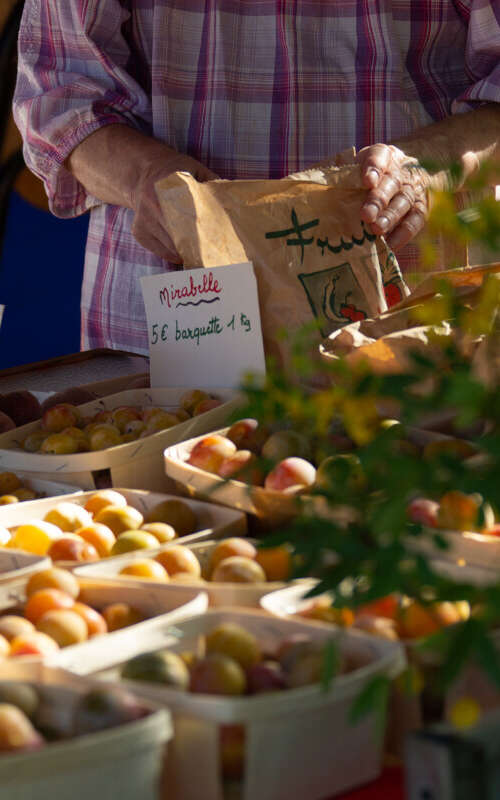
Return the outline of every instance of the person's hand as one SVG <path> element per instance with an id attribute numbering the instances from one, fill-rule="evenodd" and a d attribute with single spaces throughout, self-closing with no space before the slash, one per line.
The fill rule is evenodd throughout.
<path id="1" fill-rule="evenodd" d="M 162 213 L 155 189 L 155 184 L 160 180 L 178 171 L 188 172 L 200 182 L 216 179 L 218 176 L 199 162 L 192 158 L 165 147 L 164 152 L 157 155 L 153 161 L 143 173 L 133 193 L 132 204 L 135 212 L 132 229 L 133 235 L 141 245 L 161 258 L 176 264 L 181 264 L 182 260 L 176 250 L 173 242 L 163 226 Z"/>
<path id="2" fill-rule="evenodd" d="M 362 208 L 361 215 L 362 220 L 369 224 L 373 233 L 383 235 L 391 249 L 398 250 L 423 229 L 429 212 L 429 197 L 428 193 L 429 175 L 424 169 L 418 166 L 418 162 L 393 145 L 377 144 L 364 148 L 357 153 L 357 161 L 360 165 L 362 184 L 370 191 Z"/>

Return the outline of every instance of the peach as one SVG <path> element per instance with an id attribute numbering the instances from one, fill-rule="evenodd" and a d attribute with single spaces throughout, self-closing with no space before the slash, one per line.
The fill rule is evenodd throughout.
<path id="1" fill-rule="evenodd" d="M 11 641 L 10 657 L 30 656 L 34 655 L 43 657 L 48 656 L 60 649 L 57 643 L 51 636 L 36 630 L 32 632 L 20 635 Z"/>
<path id="2" fill-rule="evenodd" d="M 229 622 L 220 624 L 206 635 L 206 650 L 207 654 L 211 654 L 218 653 L 229 657 L 239 663 L 242 668 L 246 669 L 261 661 L 261 650 L 259 645 L 255 636 L 238 624 Z"/>
<path id="3" fill-rule="evenodd" d="M 143 614 L 138 610 L 125 603 L 114 603 L 107 606 L 102 609 L 102 615 L 107 625 L 109 633 L 121 629 L 140 622 L 144 620 Z"/>
<path id="4" fill-rule="evenodd" d="M 112 424 L 114 424 L 122 434 L 126 432 L 126 428 L 129 422 L 142 420 L 140 412 L 137 408 L 128 406 L 114 408 L 111 414 L 111 418 Z"/>
<path id="5" fill-rule="evenodd" d="M 135 560 L 121 569 L 119 574 L 144 580 L 150 580 L 162 582 L 167 582 L 169 579 L 168 573 L 160 563 L 152 559 L 144 559 L 140 560 Z"/>
<path id="6" fill-rule="evenodd" d="M 150 509 L 146 514 L 145 520 L 147 523 L 160 522 L 170 525 L 174 528 L 178 537 L 182 537 L 191 534 L 196 530 L 197 522 L 196 516 L 190 505 L 186 502 L 180 499 L 172 498 L 161 502 Z"/>
<path id="7" fill-rule="evenodd" d="M 171 525 L 160 522 L 156 522 L 154 523 L 149 523 L 143 524 L 140 530 L 152 534 L 158 541 L 161 544 L 167 543 L 175 539 L 177 535 L 175 530 Z"/>
<path id="8" fill-rule="evenodd" d="M 418 497 L 409 502 L 407 509 L 407 514 L 411 522 L 418 523 L 428 527 L 437 527 L 439 507 L 439 503 L 423 497 Z"/>
<path id="9" fill-rule="evenodd" d="M 22 442 L 22 446 L 25 451 L 33 453 L 39 451 L 43 442 L 47 437 L 48 435 L 47 431 L 39 429 L 41 430 L 36 430 L 28 434 Z"/>
<path id="10" fill-rule="evenodd" d="M 72 610 L 56 609 L 45 613 L 37 622 L 37 629 L 41 632 L 49 636 L 62 648 L 83 642 L 88 639 L 88 629 L 87 624 L 83 617 Z"/>
<path id="11" fill-rule="evenodd" d="M 212 434 L 203 438 L 197 442 L 193 448 L 187 461 L 191 465 L 206 471 L 217 474 L 222 462 L 236 453 L 236 447 L 231 440 L 218 434 Z"/>
<path id="12" fill-rule="evenodd" d="M 192 415 L 195 407 L 202 401 L 209 399 L 210 395 L 206 392 L 198 389 L 193 389 L 184 393 L 179 400 L 180 407 Z"/>
<path id="13" fill-rule="evenodd" d="M 19 499 L 16 495 L 12 494 L 5 494 L 1 496 L 0 497 L 0 505 L 5 505 L 14 504 L 20 502 Z"/>
<path id="14" fill-rule="evenodd" d="M 57 526 L 61 531 L 68 532 L 74 532 L 78 529 L 92 522 L 92 517 L 82 506 L 75 503 L 67 502 L 61 502 L 45 514 L 44 520 Z"/>
<path id="15" fill-rule="evenodd" d="M 164 567 L 169 576 L 173 576 L 177 573 L 189 573 L 195 578 L 201 577 L 201 567 L 199 562 L 193 552 L 186 547 L 181 545 L 173 545 L 168 547 L 160 553 L 155 556 L 155 560 Z"/>
<path id="16" fill-rule="evenodd" d="M 15 490 L 12 494 L 20 501 L 26 501 L 36 499 L 37 495 L 35 491 L 27 488 L 28 487 L 21 487 Z"/>
<path id="17" fill-rule="evenodd" d="M 72 454 L 78 452 L 78 444 L 72 436 L 66 433 L 61 432 L 51 434 L 46 437 L 41 444 L 39 452 L 46 454 L 59 455 L 63 455 Z"/>
<path id="18" fill-rule="evenodd" d="M 105 489 L 93 493 L 87 500 L 84 507 L 90 514 L 94 515 L 99 513 L 104 508 L 108 506 L 112 506 L 120 508 L 127 506 L 127 501 L 125 497 L 117 491 L 110 489 Z"/>
<path id="19" fill-rule="evenodd" d="M 118 428 L 111 424 L 107 423 L 103 423 L 96 426 L 89 434 L 89 446 L 91 451 L 96 451 L 116 446 L 122 444 L 122 437 Z"/>
<path id="20" fill-rule="evenodd" d="M 51 433 L 58 433 L 69 427 L 77 426 L 80 419 L 80 414 L 76 407 L 67 403 L 63 403 L 51 407 L 44 412 L 42 419 L 42 428 Z"/>
<path id="21" fill-rule="evenodd" d="M 193 417 L 205 413 L 218 407 L 222 405 L 222 401 L 213 397 L 209 397 L 196 404 L 194 408 L 192 413 Z"/>
<path id="22" fill-rule="evenodd" d="M 119 507 L 109 506 L 102 509 L 95 515 L 94 521 L 105 525 L 117 536 L 126 531 L 135 530 L 139 530 L 143 523 L 144 519 L 142 514 L 135 508 L 128 505 Z"/>
<path id="23" fill-rule="evenodd" d="M 310 459 L 312 455 L 311 448 L 309 441 L 304 435 L 290 430 L 274 432 L 263 444 L 261 453 L 262 457 L 276 463 L 292 457 L 296 457 L 304 459 Z"/>
<path id="24" fill-rule="evenodd" d="M 239 556 L 254 560 L 257 554 L 257 550 L 253 544 L 246 539 L 239 537 L 231 537 L 220 541 L 216 544 L 211 553 L 210 560 L 210 564 L 212 571 L 221 561 L 234 556 Z"/>
<path id="25" fill-rule="evenodd" d="M 157 539 L 151 534 L 138 530 L 130 530 L 120 534 L 113 545 L 110 555 L 113 556 L 137 550 L 157 548 L 159 543 Z"/>
<path id="26" fill-rule="evenodd" d="M 15 615 L 6 615 L 4 616 L 0 616 L 0 635 L 1 635 L 10 642 L 15 638 L 35 631 L 34 625 L 28 620 L 23 617 Z"/>
<path id="27" fill-rule="evenodd" d="M 213 653 L 197 662 L 192 668 L 190 682 L 190 691 L 194 693 L 200 693 L 220 695 L 235 696 L 244 694 L 246 690 L 246 676 L 240 664 L 233 659 L 220 653 Z"/>
<path id="28" fill-rule="evenodd" d="M 224 779 L 233 781 L 242 779 L 244 774 L 245 762 L 245 727 L 242 725 L 220 725 L 219 744 L 219 751 L 220 767 L 221 773 Z"/>
<path id="29" fill-rule="evenodd" d="M 261 548 L 257 551 L 255 561 L 263 568 L 267 581 L 286 581 L 289 577 L 292 570 L 292 558 L 290 550 L 285 545 L 271 548 Z"/>
<path id="30" fill-rule="evenodd" d="M 437 517 L 437 521 L 438 527 L 453 530 L 472 531 L 477 529 L 479 518 L 479 509 L 481 505 L 482 499 L 479 495 L 467 495 L 460 491 L 450 491 L 441 497 Z"/>
<path id="31" fill-rule="evenodd" d="M 74 533 L 79 536 L 85 541 L 94 547 L 101 558 L 109 556 L 116 541 L 116 537 L 109 527 L 100 523 L 92 522 L 78 529 Z"/>
<path id="32" fill-rule="evenodd" d="M 226 479 L 233 478 L 247 483 L 251 485 L 262 485 L 264 481 L 264 474 L 262 470 L 258 465 L 257 456 L 248 450 L 239 450 L 228 458 L 224 459 L 219 468 L 217 474 L 221 477 Z"/>
<path id="33" fill-rule="evenodd" d="M 29 579 L 26 586 L 26 594 L 28 598 L 35 593 L 43 589 L 57 589 L 76 599 L 80 592 L 80 587 L 78 581 L 72 573 L 67 570 L 56 567 L 51 567 L 35 573 Z"/>
<path id="34" fill-rule="evenodd" d="M 78 562 L 95 561 L 99 559 L 97 551 L 93 545 L 72 534 L 68 534 L 53 543 L 49 549 L 47 555 L 54 561 L 74 561 Z"/>
<path id="35" fill-rule="evenodd" d="M 267 476 L 265 480 L 265 487 L 277 491 L 284 491 L 297 490 L 312 486 L 315 482 L 316 470 L 311 463 L 301 458 L 291 457 L 279 462 L 276 466 Z"/>
<path id="36" fill-rule="evenodd" d="M 34 727 L 24 712 L 16 706 L 8 703 L 0 703 L 0 752 L 26 752 L 38 750 L 44 745 L 44 739 Z"/>
<path id="37" fill-rule="evenodd" d="M 254 664 L 246 671 L 249 693 L 254 694 L 279 690 L 286 688 L 286 678 L 281 666 L 278 662 L 269 660 Z"/>
<path id="38" fill-rule="evenodd" d="M 18 527 L 13 534 L 9 542 L 9 548 L 25 550 L 36 555 L 46 555 L 52 544 L 62 537 L 62 531 L 55 525 L 49 522 L 40 520 L 40 521 L 27 522 Z"/>
<path id="39" fill-rule="evenodd" d="M 74 604 L 74 600 L 72 596 L 58 589 L 50 588 L 41 589 L 33 593 L 28 599 L 25 606 L 24 613 L 26 619 L 35 624 L 48 611 L 56 610 L 71 609 Z"/>
<path id="40" fill-rule="evenodd" d="M 96 610 L 87 604 L 80 602 L 75 602 L 72 611 L 82 617 L 86 624 L 89 638 L 98 635 L 107 633 L 108 629 L 105 618 Z"/>
<path id="41" fill-rule="evenodd" d="M 0 473 L 0 494 L 12 494 L 13 491 L 21 487 L 21 481 L 15 473 L 5 471 Z"/>
<path id="42" fill-rule="evenodd" d="M 220 562 L 212 573 L 211 580 L 215 582 L 255 583 L 266 582 L 266 577 L 265 572 L 257 562 L 248 558 L 237 556 L 224 559 Z"/>

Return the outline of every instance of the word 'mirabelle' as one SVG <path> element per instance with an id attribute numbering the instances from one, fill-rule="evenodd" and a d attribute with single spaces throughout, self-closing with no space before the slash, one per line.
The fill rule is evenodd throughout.
<path id="1" fill-rule="evenodd" d="M 191 274 L 187 283 L 181 287 L 177 287 L 172 284 L 163 287 L 159 292 L 160 300 L 161 304 L 166 304 L 169 308 L 183 306 L 198 306 L 201 304 L 211 304 L 221 299 L 217 296 L 207 297 L 207 295 L 219 295 L 222 290 L 217 279 L 215 279 L 212 271 L 207 271 L 198 283 L 194 281 Z"/>

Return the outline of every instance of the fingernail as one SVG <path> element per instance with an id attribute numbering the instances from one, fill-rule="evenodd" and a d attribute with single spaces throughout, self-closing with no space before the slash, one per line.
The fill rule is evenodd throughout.
<path id="1" fill-rule="evenodd" d="M 379 178 L 379 174 L 377 170 L 374 168 L 369 168 L 366 173 L 367 177 L 371 183 L 375 186 L 378 182 Z"/>
<path id="2" fill-rule="evenodd" d="M 376 224 L 381 230 L 385 230 L 388 227 L 389 223 L 389 219 L 385 216 L 382 215 L 375 220 Z"/>
<path id="3" fill-rule="evenodd" d="M 375 204 L 369 203 L 364 205 L 364 210 L 367 221 L 373 221 L 375 220 L 379 210 L 379 207 Z"/>

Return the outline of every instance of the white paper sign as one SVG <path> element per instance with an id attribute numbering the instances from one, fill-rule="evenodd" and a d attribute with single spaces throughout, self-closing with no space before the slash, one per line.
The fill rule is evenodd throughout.
<path id="1" fill-rule="evenodd" d="M 243 263 L 224 266 L 167 273 L 142 278 L 141 282 L 147 317 L 150 354 L 151 387 L 183 386 L 188 387 L 238 387 L 245 372 L 264 373 L 265 364 L 256 281 L 252 263 Z"/>

